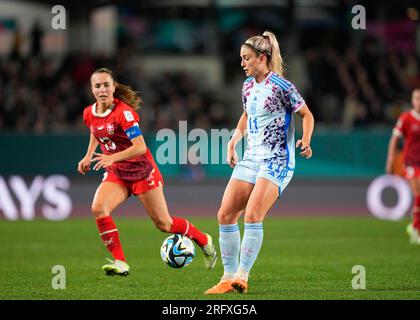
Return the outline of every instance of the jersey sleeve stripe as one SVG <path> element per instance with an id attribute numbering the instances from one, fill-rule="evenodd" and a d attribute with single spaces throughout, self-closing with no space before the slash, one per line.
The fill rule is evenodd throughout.
<path id="1" fill-rule="evenodd" d="M 278 80 L 279 79 L 271 78 L 272 82 L 273 82 L 278 85 L 284 90 L 286 91 L 291 87 L 289 86 L 288 86 L 286 82 Z"/>
<path id="2" fill-rule="evenodd" d="M 394 135 L 398 137 L 402 138 L 403 136 L 402 132 L 397 128 L 394 128 L 392 132 L 393 134 Z"/>
<path id="3" fill-rule="evenodd" d="M 291 86 L 292 86 L 290 82 L 284 80 L 277 76 L 273 74 L 270 78 L 270 80 L 274 82 L 274 83 L 278 85 L 284 90 L 289 90 Z"/>
<path id="4" fill-rule="evenodd" d="M 302 101 L 302 102 L 294 107 L 293 106 L 293 110 L 292 108 L 293 112 L 296 112 L 300 110 L 301 108 L 305 103 L 305 101 Z"/>

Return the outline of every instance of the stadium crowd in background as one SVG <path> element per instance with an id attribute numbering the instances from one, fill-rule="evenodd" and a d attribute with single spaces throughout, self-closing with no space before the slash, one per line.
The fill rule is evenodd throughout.
<path id="1" fill-rule="evenodd" d="M 86 85 L 92 71 L 101 65 L 116 65 L 115 72 L 118 77 L 135 87 L 145 96 L 144 108 L 149 111 L 142 121 L 145 129 L 155 129 L 177 127 L 179 120 L 187 120 L 190 127 L 206 128 L 226 126 L 229 120 L 223 103 L 212 98 L 212 93 L 197 87 L 194 79 L 189 74 L 182 72 L 169 72 L 155 75 L 150 79 L 145 79 L 135 70 L 129 70 L 124 64 L 125 59 L 120 59 L 116 61 L 95 58 L 87 56 L 81 57 L 68 56 L 60 64 L 48 59 L 36 58 L 4 59 L 0 65 L 0 127 L 4 130 L 10 130 L 39 133 L 71 131 L 81 130 L 82 124 L 80 117 L 80 106 L 86 106 L 91 103 L 93 98 Z M 146 90 L 149 88 L 159 88 L 156 90 Z"/>
<path id="2" fill-rule="evenodd" d="M 81 130 L 80 108 L 91 103 L 93 98 L 86 84 L 92 71 L 101 66 L 112 66 L 118 78 L 138 89 L 144 98 L 144 108 L 148 114 L 142 120 L 144 130 L 156 130 L 162 128 L 177 128 L 180 120 L 187 120 L 189 128 L 233 128 L 236 120 L 231 97 L 221 96 L 219 88 L 207 89 L 201 87 L 196 75 L 185 72 L 172 71 L 158 74 L 146 75 L 139 69 L 132 68 L 129 62 L 132 58 L 142 57 L 142 51 L 127 45 L 111 58 L 98 57 L 86 53 L 74 55 L 69 54 L 59 59 L 43 56 L 41 44 L 42 31 L 36 22 L 30 34 L 24 35 L 17 29 L 12 41 L 12 49 L 9 55 L 0 57 L 0 130 L 39 133 L 73 131 Z M 366 38 L 357 46 L 351 41 L 335 46 L 334 41 L 328 46 L 297 45 L 297 53 L 285 54 L 285 64 L 290 64 L 289 57 L 297 58 L 301 65 L 299 73 L 290 68 L 292 80 L 296 82 L 295 77 L 308 79 L 299 87 L 310 103 L 317 123 L 340 126 L 349 129 L 374 125 L 392 125 L 402 111 L 410 108 L 410 91 L 420 85 L 420 58 L 414 53 L 395 50 L 385 46 L 377 38 Z M 218 53 L 224 62 L 225 81 L 220 87 L 237 80 L 239 90 L 243 76 L 232 67 L 237 65 L 237 42 L 246 38 L 249 33 L 257 34 L 257 26 L 244 21 L 244 26 L 233 33 L 237 36 L 232 39 L 227 31 L 221 38 Z M 29 55 L 22 55 L 21 51 L 24 41 L 30 43 Z M 175 52 L 175 54 L 210 54 L 203 49 L 192 52 Z M 134 39 L 121 37 L 120 42 L 129 43 Z M 280 42 L 287 42 L 286 36 L 280 33 Z M 168 53 L 173 53 L 169 47 Z M 232 92 L 233 97 L 238 93 Z"/>
<path id="3" fill-rule="evenodd" d="M 349 47 L 341 53 L 331 46 L 324 50 L 307 50 L 306 55 L 310 84 L 307 94 L 314 105 L 313 108 L 317 118 L 328 123 L 340 123 L 347 128 L 358 126 L 377 124 L 389 124 L 394 122 L 402 111 L 410 107 L 410 91 L 420 84 L 420 67 L 419 60 L 414 54 L 406 55 L 395 52 L 382 52 L 374 42 L 369 42 L 361 52 Z"/>

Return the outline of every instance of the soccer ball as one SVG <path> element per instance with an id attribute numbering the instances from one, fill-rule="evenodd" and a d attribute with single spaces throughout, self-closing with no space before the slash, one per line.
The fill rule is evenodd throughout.
<path id="1" fill-rule="evenodd" d="M 183 235 L 175 234 L 168 237 L 164 240 L 160 251 L 162 260 L 168 265 L 173 268 L 181 268 L 187 266 L 192 262 L 195 255 L 195 247 L 191 239 Z"/>

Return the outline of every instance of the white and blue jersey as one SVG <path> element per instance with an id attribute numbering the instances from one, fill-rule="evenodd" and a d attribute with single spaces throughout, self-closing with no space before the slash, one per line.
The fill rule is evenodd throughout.
<path id="1" fill-rule="evenodd" d="M 257 176 L 251 178 L 242 176 L 241 171 L 249 173 L 247 170 L 238 168 L 233 172 L 233 177 L 250 182 L 255 181 L 260 175 L 268 178 L 279 185 L 281 191 L 290 180 L 295 166 L 295 141 L 294 136 L 295 130 L 295 126 L 293 118 L 293 113 L 298 111 L 305 103 L 304 99 L 300 95 L 293 84 L 281 77 L 276 72 L 271 72 L 261 83 L 257 83 L 254 77 L 250 77 L 245 80 L 242 90 L 242 95 L 243 107 L 247 114 L 247 147 L 243 159 L 238 165 L 254 171 L 256 165 L 258 167 Z"/>
<path id="2" fill-rule="evenodd" d="M 248 146 L 244 156 L 244 160 L 254 160 L 259 161 L 275 158 L 278 164 L 293 171 L 295 164 L 295 145 L 294 138 L 295 126 L 293 118 L 293 112 L 297 112 L 305 103 L 293 84 L 271 71 L 266 79 L 260 83 L 257 83 L 254 78 L 250 77 L 245 80 L 242 91 L 242 96 L 243 106 L 247 114 L 248 119 L 247 126 L 247 142 Z"/>

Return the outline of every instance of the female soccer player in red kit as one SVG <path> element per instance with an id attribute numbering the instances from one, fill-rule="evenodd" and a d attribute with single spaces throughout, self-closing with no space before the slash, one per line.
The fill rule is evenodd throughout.
<path id="1" fill-rule="evenodd" d="M 202 249 L 206 268 L 214 268 L 217 256 L 211 235 L 202 232 L 187 220 L 169 214 L 163 191 L 163 178 L 146 144 L 139 126 L 139 116 L 135 111 L 142 99 L 129 87 L 116 82 L 111 71 L 103 67 L 95 71 L 91 76 L 91 89 L 96 101 L 93 105 L 86 107 L 83 114 L 83 121 L 90 130 L 90 139 L 86 154 L 78 164 L 78 171 L 83 174 L 90 170 L 91 162 L 97 162 L 92 169 L 97 170 L 102 168 L 106 170 L 104 177 L 96 192 L 93 200 L 92 209 L 103 242 L 115 260 L 103 266 L 104 273 L 109 274 L 128 275 L 129 269 L 120 240 L 118 230 L 110 214 L 131 195 L 136 196 L 142 204 L 158 229 L 167 233 L 184 234 L 196 242 Z M 95 152 L 99 143 L 102 153 Z"/>
<path id="2" fill-rule="evenodd" d="M 404 159 L 404 176 L 409 182 L 414 198 L 414 204 L 412 210 L 412 222 L 408 225 L 406 230 L 410 238 L 410 243 L 415 244 L 420 244 L 420 88 L 415 88 L 412 93 L 411 101 L 413 108 L 401 114 L 395 126 L 389 143 L 386 170 L 387 174 L 395 174 L 393 165 L 396 158 L 398 143 L 400 138 L 404 139 L 403 157 Z"/>

